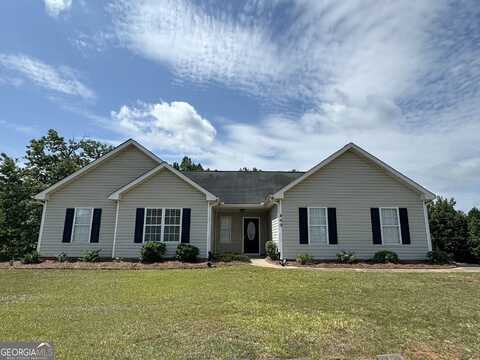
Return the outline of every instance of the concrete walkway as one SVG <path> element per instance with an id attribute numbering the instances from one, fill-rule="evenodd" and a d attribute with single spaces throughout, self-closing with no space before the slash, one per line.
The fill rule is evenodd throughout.
<path id="1" fill-rule="evenodd" d="M 414 272 L 423 273 L 427 272 L 436 273 L 434 272 L 443 273 L 455 273 L 459 272 L 470 273 L 480 273 L 480 266 L 476 265 L 466 266 L 460 266 L 452 268 L 413 268 L 391 269 L 367 268 L 352 268 L 344 267 L 346 268 L 334 267 L 330 268 L 326 267 L 304 267 L 289 265 L 284 267 L 279 264 L 273 263 L 261 258 L 251 259 L 251 265 L 259 267 L 278 269 L 297 269 L 321 271 L 343 271 L 366 272 Z"/>

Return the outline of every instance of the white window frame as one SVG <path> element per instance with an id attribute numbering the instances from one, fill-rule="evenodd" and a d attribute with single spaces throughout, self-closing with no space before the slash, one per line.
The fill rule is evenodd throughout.
<path id="1" fill-rule="evenodd" d="M 221 244 L 231 244 L 232 242 L 232 216 L 230 215 L 220 215 L 220 233 L 219 235 Z M 226 242 L 222 237 L 222 218 L 229 218 L 229 226 L 228 239 Z"/>
<path id="2" fill-rule="evenodd" d="M 181 243 L 182 233 L 183 212 L 183 208 L 175 207 L 145 207 L 143 227 L 142 243 L 145 243 L 146 226 L 152 226 L 151 224 L 146 225 L 147 211 L 148 210 L 156 209 L 155 210 L 162 209 L 162 215 L 160 227 L 161 227 L 161 238 L 160 242 L 167 243 L 165 244 L 171 243 L 175 244 L 177 243 Z M 179 234 L 179 241 L 164 241 L 164 237 L 165 217 L 166 209 L 180 210 L 180 221 L 179 225 L 166 224 L 169 226 L 179 226 L 180 229 Z M 155 227 L 159 225 L 154 225 Z"/>
<path id="3" fill-rule="evenodd" d="M 319 207 L 315 206 L 313 207 L 309 207 L 307 208 L 308 226 L 308 243 L 305 245 L 309 245 L 311 242 L 311 234 L 310 232 L 311 226 L 318 227 L 325 227 L 326 229 L 326 243 L 321 243 L 321 245 L 325 245 L 334 246 L 337 244 L 330 244 L 329 239 L 328 215 L 328 208 L 326 207 Z M 310 218 L 310 213 L 311 209 L 325 209 L 325 213 L 326 225 L 311 225 L 310 222 L 311 216 Z"/>
<path id="4" fill-rule="evenodd" d="M 93 220 L 93 216 L 94 208 L 84 207 L 80 207 L 78 208 L 74 208 L 74 215 L 71 233 L 70 236 L 70 243 L 74 243 L 74 234 L 76 225 L 77 211 L 78 210 L 90 210 L 91 214 L 89 228 L 88 234 L 89 234 L 87 243 L 91 243 L 91 232 Z M 84 243 L 81 241 L 77 241 L 77 243 Z M 86 225 L 81 225 L 84 226 Z"/>
<path id="5" fill-rule="evenodd" d="M 403 245 L 403 241 L 401 231 L 401 225 L 399 213 L 399 207 L 381 207 L 379 208 L 380 216 L 381 238 L 382 242 L 381 245 L 389 245 L 387 246 L 394 245 Z M 397 244 L 386 244 L 384 240 L 384 226 L 387 227 L 396 227 L 398 228 L 399 238 L 399 243 Z M 382 211 L 383 209 L 392 210 L 396 210 L 397 215 L 397 219 L 398 225 L 383 225 L 383 220 Z"/>

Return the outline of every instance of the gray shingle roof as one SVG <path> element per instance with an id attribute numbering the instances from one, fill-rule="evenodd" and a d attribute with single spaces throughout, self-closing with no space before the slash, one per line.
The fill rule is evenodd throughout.
<path id="1" fill-rule="evenodd" d="M 230 204 L 251 204 L 260 203 L 266 199 L 267 195 L 272 194 L 304 174 L 303 172 L 262 171 L 255 172 L 233 171 L 196 171 L 182 173 L 213 194 L 219 197 L 222 202 Z"/>

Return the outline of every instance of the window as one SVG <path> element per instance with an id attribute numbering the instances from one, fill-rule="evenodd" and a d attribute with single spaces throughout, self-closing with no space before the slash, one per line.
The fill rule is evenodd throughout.
<path id="1" fill-rule="evenodd" d="M 92 214 L 93 212 L 91 208 L 76 208 L 75 210 L 73 230 L 72 237 L 72 242 L 89 242 L 90 238 L 91 227 L 92 219 Z"/>
<path id="2" fill-rule="evenodd" d="M 181 229 L 181 209 L 159 208 L 146 208 L 145 221 L 144 241 L 156 241 L 175 242 L 179 242 Z"/>
<path id="3" fill-rule="evenodd" d="M 180 238 L 180 234 L 181 222 L 180 220 L 181 216 L 181 209 L 165 209 L 164 233 L 163 240 L 167 242 L 178 242 Z"/>
<path id="4" fill-rule="evenodd" d="M 145 230 L 144 241 L 161 241 L 162 229 L 162 221 L 163 209 L 146 209 L 145 222 Z"/>
<path id="5" fill-rule="evenodd" d="M 327 212 L 327 208 L 308 208 L 309 216 L 308 214 L 309 226 L 309 238 L 311 242 L 315 242 L 324 244 L 328 244 L 328 231 Z"/>
<path id="6" fill-rule="evenodd" d="M 221 216 L 220 221 L 220 243 L 231 243 L 231 226 L 232 220 L 231 216 Z"/>
<path id="7" fill-rule="evenodd" d="M 380 218 L 383 243 L 386 244 L 401 244 L 401 239 L 399 215 L 397 208 L 381 208 L 380 210 L 381 214 Z"/>

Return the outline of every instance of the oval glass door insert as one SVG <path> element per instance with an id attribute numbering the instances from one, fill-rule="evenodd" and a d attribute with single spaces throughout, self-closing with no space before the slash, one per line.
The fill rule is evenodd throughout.
<path id="1" fill-rule="evenodd" d="M 247 226 L 247 236 L 249 240 L 254 240 L 256 235 L 256 228 L 255 223 L 250 221 Z"/>

